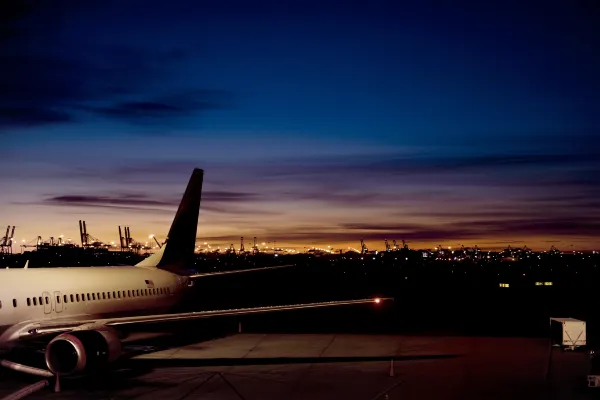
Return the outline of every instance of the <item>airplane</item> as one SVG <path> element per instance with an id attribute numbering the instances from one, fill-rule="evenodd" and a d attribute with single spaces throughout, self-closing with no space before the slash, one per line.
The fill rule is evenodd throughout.
<path id="1" fill-rule="evenodd" d="M 0 270 L 0 351 L 7 351 L 18 346 L 29 346 L 41 340 L 47 343 L 44 350 L 47 373 L 56 376 L 93 374 L 123 357 L 122 330 L 141 324 L 193 320 L 219 316 L 244 315 L 271 312 L 369 303 L 378 304 L 391 298 L 377 298 L 232 309 L 177 313 L 168 313 L 184 296 L 196 280 L 209 276 L 231 274 L 286 267 L 280 266 L 188 275 L 185 268 L 193 263 L 204 170 L 194 169 L 163 246 L 160 250 L 134 266 L 53 268 L 27 268 L 13 269 Z M 27 366 L 17 366 L 6 360 L 2 360 L 2 366 L 32 373 Z"/>

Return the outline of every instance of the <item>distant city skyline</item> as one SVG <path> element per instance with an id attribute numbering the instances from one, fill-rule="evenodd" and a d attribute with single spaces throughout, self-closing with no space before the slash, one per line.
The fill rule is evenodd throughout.
<path id="1" fill-rule="evenodd" d="M 407 240 L 410 247 L 465 246 L 497 249 L 526 245 L 532 249 L 595 250 L 600 242 L 600 43 L 598 8 L 574 3 L 533 5 L 515 1 L 489 2 L 460 8 L 452 1 L 438 1 L 434 7 L 420 3 L 351 2 L 341 9 L 337 1 L 262 2 L 118 1 L 96 3 L 55 0 L 52 5 L 36 2 L 22 8 L 0 3 L 0 60 L 4 66 L 0 81 L 0 236 L 8 225 L 16 225 L 16 243 L 64 235 L 78 241 L 78 220 L 86 220 L 90 234 L 106 242 L 118 241 L 117 225 L 130 226 L 133 238 L 145 242 L 151 233 L 163 240 L 193 167 L 206 170 L 198 233 L 199 243 L 237 244 L 241 236 L 298 248 L 314 246 L 359 247 L 362 237 L 370 248 L 383 248 L 383 240 Z"/>

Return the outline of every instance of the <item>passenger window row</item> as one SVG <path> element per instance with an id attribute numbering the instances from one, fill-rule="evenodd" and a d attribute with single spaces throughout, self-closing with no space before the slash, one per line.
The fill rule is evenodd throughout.
<path id="1" fill-rule="evenodd" d="M 86 301 L 106 300 L 111 298 L 115 299 L 141 297 L 172 294 L 169 287 L 163 288 L 151 288 L 106 292 L 88 293 L 64 295 L 61 300 L 61 296 L 56 296 L 56 303 L 60 304 L 62 299 L 63 303 Z M 50 298 L 47 296 L 43 297 L 38 297 L 26 298 L 27 306 L 41 306 L 45 304 L 50 305 Z M 13 307 L 17 307 L 17 299 L 13 299 Z M 2 304 L 0 300 L 0 309 L 2 308 Z"/>

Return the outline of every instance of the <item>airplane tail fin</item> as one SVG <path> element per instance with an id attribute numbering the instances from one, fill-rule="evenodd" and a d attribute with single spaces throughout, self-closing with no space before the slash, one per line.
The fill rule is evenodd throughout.
<path id="1" fill-rule="evenodd" d="M 196 241 L 196 237 L 204 171 L 200 169 L 194 169 L 171 226 L 165 243 L 159 251 L 137 264 L 136 267 L 152 268 L 156 268 L 168 270 L 172 272 L 180 272 L 192 266 Z"/>

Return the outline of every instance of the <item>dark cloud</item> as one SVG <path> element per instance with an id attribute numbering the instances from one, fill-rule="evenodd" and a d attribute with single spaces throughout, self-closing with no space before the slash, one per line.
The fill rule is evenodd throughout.
<path id="1" fill-rule="evenodd" d="M 205 191 L 202 195 L 202 200 L 211 203 L 244 202 L 249 201 L 260 200 L 259 195 L 255 193 L 240 192 L 228 191 Z"/>
<path id="2" fill-rule="evenodd" d="M 47 203 L 59 205 L 82 205 L 93 204 L 116 205 L 143 206 L 176 206 L 181 202 L 179 198 L 156 200 L 148 196 L 142 194 L 126 193 L 115 193 L 109 196 L 83 195 L 66 195 L 49 197 L 43 200 Z M 240 202 L 257 199 L 257 195 L 253 193 L 229 191 L 204 191 L 202 195 L 202 203 L 221 203 Z"/>
<path id="3" fill-rule="evenodd" d="M 201 207 L 201 214 L 204 212 L 209 212 L 217 214 L 222 214 L 226 216 L 243 216 L 241 215 L 250 216 L 250 215 L 257 216 L 269 216 L 282 215 L 282 213 L 280 212 L 261 209 L 253 209 L 241 207 L 237 207 L 229 205 L 215 204 L 208 204 L 210 205 L 203 204 Z M 254 222 L 250 222 L 251 224 L 255 224 Z"/>
<path id="4" fill-rule="evenodd" d="M 280 198 L 292 200 L 308 201 L 312 201 L 349 206 L 373 205 L 387 200 L 391 200 L 390 196 L 385 196 L 378 193 L 364 192 L 357 192 L 351 193 L 345 192 L 336 192 L 329 190 L 318 190 L 318 188 L 308 188 L 307 191 L 300 193 L 283 193 Z"/>
<path id="5" fill-rule="evenodd" d="M 115 167 L 110 175 L 118 180 L 124 178 L 126 179 L 151 176 L 154 177 L 168 175 L 170 180 L 175 176 L 189 176 L 195 167 L 196 169 L 203 164 L 200 160 L 181 160 L 175 161 L 149 160 L 136 163 L 132 163 L 128 165 L 123 165 Z M 95 172 L 85 168 L 82 172 L 90 175 Z M 95 175 L 103 176 L 102 172 Z"/>
<path id="6" fill-rule="evenodd" d="M 74 17 L 79 6 L 76 2 L 60 1 L 51 5 L 39 2 L 19 1 L 0 1 L 0 63 L 2 70 L 0 77 L 0 128 L 68 123 L 86 118 L 85 111 L 98 116 L 134 123 L 139 123 L 167 121 L 171 124 L 178 122 L 183 117 L 211 110 L 232 107 L 231 95 L 223 91 L 200 88 L 184 89 L 173 87 L 167 91 L 160 86 L 166 81 L 178 75 L 178 68 L 188 55 L 183 50 L 176 48 L 164 50 L 149 50 L 127 45 L 117 45 L 105 46 L 92 44 L 88 41 L 77 41 L 62 32 L 61 19 Z"/>
<path id="7" fill-rule="evenodd" d="M 164 199 L 157 199 L 153 197 L 140 194 L 122 193 L 117 192 L 109 195 L 71 195 L 51 196 L 44 199 L 40 204 L 56 206 L 71 206 L 128 210 L 149 211 L 154 212 L 158 211 L 174 215 L 175 210 L 180 202 L 180 198 Z M 278 212 L 263 210 L 252 210 L 241 207 L 245 202 L 258 200 L 257 195 L 252 193 L 227 191 L 204 191 L 200 212 L 208 212 L 235 215 L 247 214 L 272 215 L 278 215 Z"/>
<path id="8" fill-rule="evenodd" d="M 231 107 L 230 94 L 224 91 L 210 90 L 196 90 L 196 91 L 178 94 L 146 100 L 136 101 L 116 102 L 108 106 L 84 106 L 80 109 L 105 117 L 114 118 L 136 123 L 141 122 L 149 122 L 156 123 L 157 120 L 166 119 L 171 123 L 176 119 L 192 115 L 197 115 L 202 112 L 210 110 L 217 110 Z"/>
<path id="9" fill-rule="evenodd" d="M 95 196 L 77 195 L 66 195 L 64 196 L 57 196 L 48 198 L 43 201 L 48 204 L 72 206 L 76 205 L 117 206 L 135 206 L 139 207 L 158 206 L 170 206 L 177 205 L 179 202 L 154 200 L 144 198 L 138 195 L 124 195 L 116 197 Z"/>

